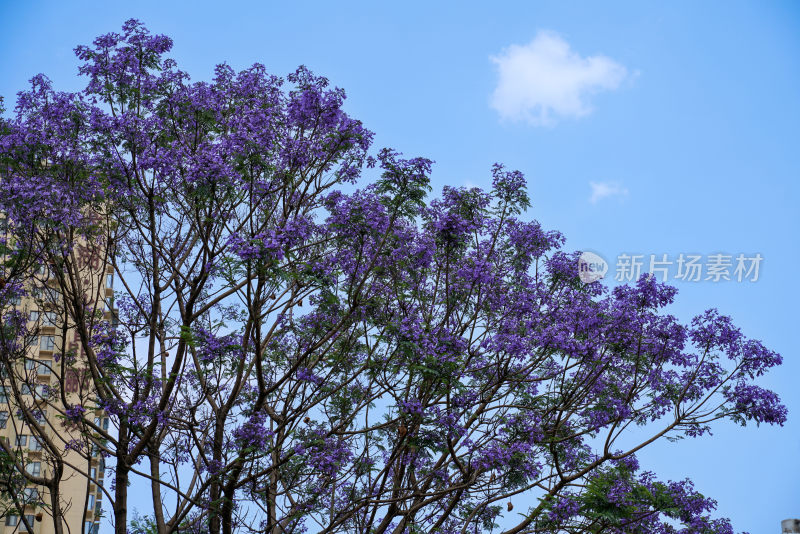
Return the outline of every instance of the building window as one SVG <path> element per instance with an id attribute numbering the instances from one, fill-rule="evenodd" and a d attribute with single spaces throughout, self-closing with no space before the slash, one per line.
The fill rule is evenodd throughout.
<path id="1" fill-rule="evenodd" d="M 28 524 L 32 528 L 33 528 L 34 522 L 34 515 L 30 515 L 26 514 L 25 518 Z M 27 532 L 27 529 L 24 522 L 20 522 L 19 527 L 20 532 Z"/>
<path id="2" fill-rule="evenodd" d="M 51 369 L 49 363 L 50 362 L 43 361 L 39 361 L 38 364 L 37 369 L 37 373 L 40 375 L 50 375 L 51 373 Z"/>
<path id="3" fill-rule="evenodd" d="M 106 279 L 106 286 L 109 288 L 113 288 L 113 284 L 114 276 L 113 274 L 107 274 Z"/>
<path id="4" fill-rule="evenodd" d="M 48 303 L 53 303 L 60 302 L 61 296 L 60 292 L 57 289 L 47 286 L 43 287 L 36 287 L 32 289 L 31 293 L 32 297 L 36 300 L 41 301 Z"/>
<path id="5" fill-rule="evenodd" d="M 9 412 L 7 411 L 0 411 L 0 429 L 2 429 L 6 428 L 9 417 Z"/>
<path id="6" fill-rule="evenodd" d="M 38 323 L 41 319 L 42 326 L 54 327 L 58 324 L 56 323 L 57 317 L 56 312 L 49 311 L 47 312 L 41 312 L 37 310 L 29 311 L 29 321 Z"/>
<path id="7" fill-rule="evenodd" d="M 8 398 L 7 391 L 5 387 L 5 386 L 0 385 L 0 403 L 8 403 Z"/>
<path id="8" fill-rule="evenodd" d="M 39 496 L 37 488 L 25 488 L 23 491 L 23 500 L 26 502 L 33 502 L 37 501 Z"/>
<path id="9" fill-rule="evenodd" d="M 43 317 L 43 326 L 56 327 L 56 313 L 51 311 L 47 311 L 49 312 L 44 312 Z"/>
<path id="10" fill-rule="evenodd" d="M 31 462 L 26 465 L 25 469 L 28 474 L 34 476 L 40 476 L 41 472 L 41 462 Z"/>
<path id="11" fill-rule="evenodd" d="M 37 437 L 33 436 L 30 436 L 29 445 L 29 450 L 34 451 L 40 451 L 42 450 L 42 446 Z"/>
<path id="12" fill-rule="evenodd" d="M 19 521 L 19 517 L 15 515 L 10 515 L 6 517 L 5 525 L 8 526 L 14 526 L 18 525 Z"/>
<path id="13" fill-rule="evenodd" d="M 91 468 L 90 471 L 90 479 L 94 481 L 95 480 L 97 479 L 97 469 L 95 468 Z"/>
<path id="14" fill-rule="evenodd" d="M 48 351 L 53 351 L 55 347 L 55 336 L 41 336 L 40 349 Z"/>
<path id="15" fill-rule="evenodd" d="M 30 416 L 38 422 L 43 423 L 46 417 L 46 410 L 30 410 Z M 21 408 L 15 413 L 18 420 L 25 421 L 25 416 Z"/>
<path id="16" fill-rule="evenodd" d="M 94 423 L 97 427 L 101 427 L 102 429 L 107 431 L 109 428 L 109 418 L 106 417 L 101 419 L 99 416 L 94 419 Z"/>
<path id="17" fill-rule="evenodd" d="M 90 494 L 88 497 L 87 506 L 87 510 L 93 510 L 95 505 L 95 498 L 96 498 L 94 494 Z"/>
<path id="18" fill-rule="evenodd" d="M 18 447 L 23 447 L 27 446 L 27 440 L 28 436 L 26 435 L 18 435 L 17 437 L 16 435 L 15 445 Z"/>

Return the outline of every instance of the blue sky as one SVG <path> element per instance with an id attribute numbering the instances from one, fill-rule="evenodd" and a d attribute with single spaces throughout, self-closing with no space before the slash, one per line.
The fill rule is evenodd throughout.
<path id="1" fill-rule="evenodd" d="M 0 2 L 0 92 L 13 107 L 14 96 L 34 73 L 45 72 L 59 89 L 74 90 L 82 87 L 72 49 L 134 17 L 176 41 L 172 56 L 196 80 L 209 79 L 215 64 L 224 61 L 239 69 L 260 61 L 274 74 L 286 74 L 303 63 L 348 92 L 347 110 L 376 132 L 376 146 L 391 146 L 408 155 L 434 159 L 433 184 L 488 186 L 491 163 L 501 162 L 526 174 L 533 206 L 527 215 L 567 234 L 567 248 L 594 251 L 611 263 L 611 278 L 619 254 L 668 256 L 671 261 L 684 254 L 762 256 L 758 281 L 676 281 L 681 293 L 671 311 L 684 319 L 713 306 L 734 317 L 745 333 L 784 355 L 785 365 L 762 381 L 781 395 L 790 410 L 790 422 L 782 428 L 718 426 L 713 438 L 654 446 L 640 455 L 641 464 L 665 478 L 691 477 L 700 491 L 719 500 L 718 514 L 732 518 L 735 529 L 757 533 L 778 532 L 780 519 L 800 516 L 800 365 L 797 350 L 800 209 L 800 4 L 791 2 L 615 3 L 611 5 L 585 2 L 429 3 L 259 2 L 183 2 Z"/>

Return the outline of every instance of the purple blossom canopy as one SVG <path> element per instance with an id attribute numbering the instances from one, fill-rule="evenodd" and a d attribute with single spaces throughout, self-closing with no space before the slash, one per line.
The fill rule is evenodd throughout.
<path id="1" fill-rule="evenodd" d="M 75 49 L 88 85 L 78 93 L 57 92 L 41 74 L 19 95 L 13 117 L 0 124 L 0 209 L 8 218 L 14 238 L 4 241 L 6 274 L 0 292 L 3 311 L 2 365 L 11 370 L 26 348 L 17 345 L 26 328 L 10 303 L 36 283 L 35 266 L 51 265 L 60 300 L 51 304 L 71 332 L 51 385 L 66 389 L 68 369 L 80 369 L 89 385 L 83 402 L 63 408 L 57 391 L 48 402 L 108 457 L 110 515 L 119 533 L 129 528 L 127 483 L 154 473 L 152 521 L 158 532 L 489 532 L 732 533 L 729 521 L 712 517 L 716 502 L 698 493 L 690 481 L 661 481 L 639 466 L 634 453 L 654 440 L 703 437 L 719 419 L 783 425 L 788 413 L 776 394 L 756 384 L 782 357 L 741 333 L 730 318 L 710 309 L 687 324 L 664 312 L 677 290 L 647 277 L 616 289 L 578 280 L 578 254 L 563 249 L 564 237 L 523 216 L 530 203 L 523 174 L 494 165 L 491 190 L 445 187 L 440 197 L 429 200 L 431 160 L 371 148 L 373 134 L 344 111 L 345 92 L 302 66 L 284 79 L 270 74 L 259 63 L 241 71 L 219 64 L 211 82 L 193 82 L 167 55 L 173 42 L 131 19 L 121 29 Z M 110 316 L 102 314 L 105 292 L 85 285 L 89 273 L 109 264 L 117 279 Z M 622 447 L 633 427 L 649 436 L 637 446 Z M 111 418 L 111 429 L 94 424 L 95 409 Z"/>

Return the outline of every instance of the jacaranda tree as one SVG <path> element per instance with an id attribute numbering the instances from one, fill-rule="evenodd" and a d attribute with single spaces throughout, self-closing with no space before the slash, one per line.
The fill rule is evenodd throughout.
<path id="1" fill-rule="evenodd" d="M 37 75 L 0 127 L 0 209 L 8 219 L 0 302 L 3 306 L 0 362 L 9 377 L 7 393 L 24 406 L 19 416 L 41 435 L 49 476 L 34 480 L 11 444 L 0 441 L 7 513 L 21 510 L 11 491 L 15 478 L 58 491 L 66 450 L 100 451 L 106 470 L 104 507 L 117 532 L 412 533 L 545 532 L 732 533 L 728 520 L 712 518 L 715 502 L 697 492 L 690 481 L 661 481 L 638 465 L 635 452 L 657 440 L 705 436 L 715 420 L 783 424 L 787 412 L 776 395 L 753 382 L 782 359 L 712 309 L 685 325 L 663 311 L 676 290 L 644 276 L 635 285 L 612 288 L 578 280 L 577 254 L 562 250 L 563 237 L 520 216 L 529 205 L 523 175 L 493 166 L 491 191 L 445 187 L 440 197 L 428 201 L 430 161 L 371 148 L 372 133 L 343 111 L 344 92 L 302 67 L 282 80 L 258 64 L 239 72 L 220 64 L 211 82 L 193 82 L 166 56 L 173 42 L 133 20 L 76 51 L 87 86 L 78 93 L 55 92 L 46 76 Z M 15 303 L 38 286 L 37 299 L 49 298 L 58 336 L 50 386 L 25 406 L 26 376 L 14 372 L 36 328 Z M 105 294 L 86 273 L 112 265 L 115 282 L 112 314 L 103 313 Z M 36 415 L 43 405 L 72 433 L 65 447 Z M 42 506 L 45 518 L 65 533 L 57 495 Z M 112 421 L 106 428 L 93 417 L 100 408 Z"/>

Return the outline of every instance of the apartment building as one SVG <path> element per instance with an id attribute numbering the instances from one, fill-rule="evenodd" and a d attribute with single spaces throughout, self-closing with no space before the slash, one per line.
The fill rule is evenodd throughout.
<path id="1" fill-rule="evenodd" d="M 97 406 L 87 374 L 85 356 L 51 268 L 40 266 L 27 283 L 26 292 L 4 306 L 4 312 L 16 311 L 25 326 L 14 345 L 6 343 L 0 356 L 0 437 L 7 447 L 0 450 L 0 534 L 32 533 L 37 534 L 56 533 L 52 515 L 52 496 L 48 487 L 35 484 L 19 475 L 20 467 L 33 477 L 54 477 L 61 468 L 57 496 L 64 520 L 64 533 L 97 533 L 102 509 L 105 462 L 98 450 L 78 431 L 65 406 L 80 406 L 82 419 L 93 421 L 98 428 L 109 430 L 109 420 Z M 75 247 L 81 270 L 80 278 L 85 287 L 87 301 L 98 303 L 93 316 L 99 321 L 112 321 L 113 270 L 102 263 L 84 243 Z M 23 409 L 38 423 L 36 429 L 24 415 Z M 6 324 L 2 326 L 8 331 L 13 325 Z M 51 447 L 43 446 L 48 439 Z"/>

